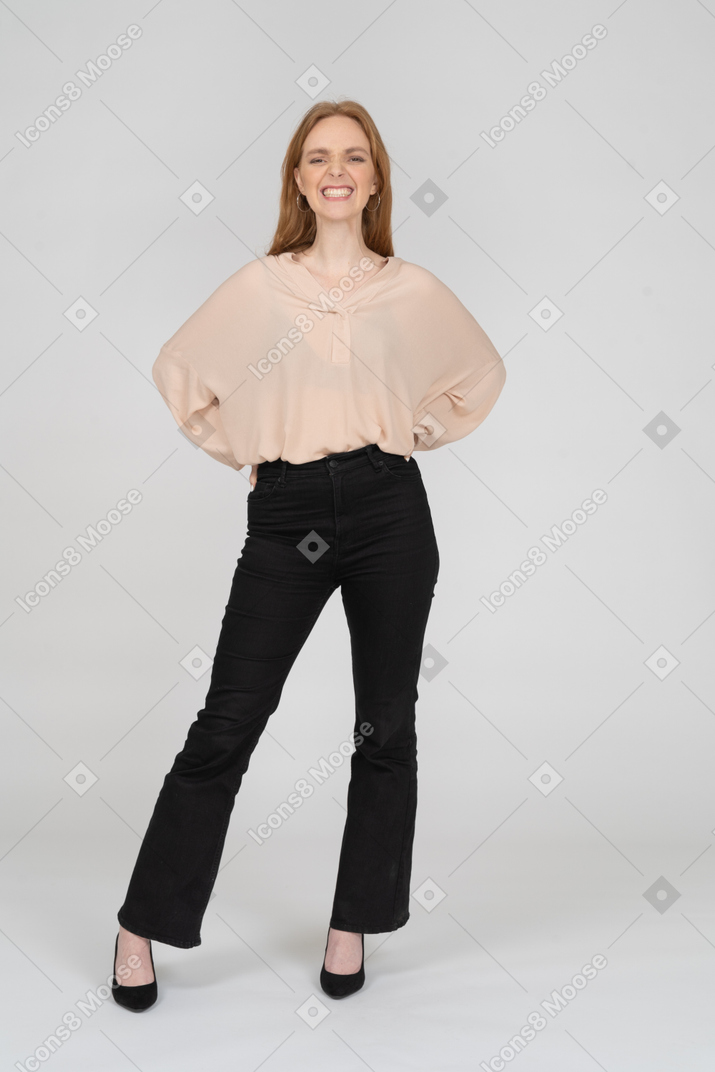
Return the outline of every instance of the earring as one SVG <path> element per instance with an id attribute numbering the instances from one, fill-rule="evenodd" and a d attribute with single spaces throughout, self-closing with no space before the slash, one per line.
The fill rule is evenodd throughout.
<path id="1" fill-rule="evenodd" d="M 301 195 L 297 193 L 296 200 L 297 206 L 299 210 L 300 211 L 304 213 L 308 212 L 313 211 L 310 207 L 306 210 L 301 209 L 300 207 L 300 203 L 299 199 Z"/>
<path id="2" fill-rule="evenodd" d="M 381 197 L 378 191 L 378 202 L 374 209 L 368 209 L 366 204 L 365 209 L 365 210 L 373 212 L 377 211 L 379 207 L 381 201 Z"/>

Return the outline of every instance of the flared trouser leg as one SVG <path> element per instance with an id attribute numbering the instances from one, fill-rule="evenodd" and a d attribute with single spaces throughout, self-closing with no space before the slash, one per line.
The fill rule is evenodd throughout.
<path id="1" fill-rule="evenodd" d="M 364 933 L 391 931 L 403 926 L 409 918 L 409 892 L 417 802 L 417 761 L 416 706 L 424 637 L 440 560 L 430 545 L 413 544 L 414 551 L 397 540 L 394 560 L 389 553 L 389 537 L 382 556 L 382 565 L 391 569 L 391 583 L 387 585 L 381 568 L 371 575 L 361 575 L 342 582 L 342 598 L 350 631 L 356 706 L 355 730 L 357 745 L 351 759 L 351 775 L 348 791 L 347 809 L 330 927 Z"/>
<path id="2" fill-rule="evenodd" d="M 207 698 L 163 783 L 138 854 L 118 921 L 133 933 L 182 948 L 201 945 L 200 928 L 215 881 L 236 796 L 256 745 L 279 701 L 286 678 L 331 593 L 340 585 L 351 639 L 357 745 L 351 759 L 351 779 L 331 922 L 335 928 L 373 933 L 395 929 L 406 923 L 417 790 L 415 707 L 424 633 L 437 574 L 438 556 L 424 488 L 415 463 L 389 466 L 397 457 L 372 449 L 328 456 L 325 462 L 287 467 L 281 462 L 260 466 L 258 490 L 248 495 L 248 535 L 236 569 L 220 632 Z"/>
<path id="3" fill-rule="evenodd" d="M 201 944 L 200 925 L 214 885 L 235 799 L 253 752 L 271 714 L 276 710 L 286 677 L 332 589 L 320 583 L 311 592 L 280 583 L 277 575 L 262 571 L 265 550 L 259 537 L 255 544 L 248 540 L 236 570 L 222 625 L 205 705 L 189 729 L 184 746 L 165 778 L 139 852 L 123 905 L 118 914 L 119 923 L 133 933 L 184 948 Z"/>

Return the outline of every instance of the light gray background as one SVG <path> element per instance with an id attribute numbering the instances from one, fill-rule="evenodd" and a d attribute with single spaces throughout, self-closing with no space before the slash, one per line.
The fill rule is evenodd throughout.
<path id="1" fill-rule="evenodd" d="M 387 2 L 344 5 L 168 0 L 152 5 L 11 1 L 0 6 L 2 101 L 0 251 L 4 305 L 0 419 L 4 562 L 1 610 L 4 822 L 1 835 L 3 1068 L 25 1060 L 111 971 L 117 913 L 156 795 L 209 686 L 179 664 L 196 645 L 211 657 L 245 529 L 248 472 L 221 466 L 183 439 L 149 375 L 160 346 L 228 275 L 267 249 L 277 217 L 280 164 L 295 124 L 312 102 L 302 77 L 314 64 L 328 81 L 315 98 L 355 97 L 373 113 L 393 161 L 395 254 L 429 268 L 461 297 L 505 357 L 508 383 L 488 420 L 468 439 L 419 455 L 442 555 L 418 705 L 420 787 L 410 923 L 398 932 L 366 938 L 366 988 L 343 1004 L 330 1001 L 318 984 L 344 818 L 347 763 L 260 847 L 248 835 L 353 728 L 349 636 L 336 592 L 308 640 L 252 762 L 237 803 L 200 947 L 188 952 L 155 944 L 160 1003 L 140 1018 L 106 1000 L 43 1065 L 55 1070 L 278 1069 L 468 1070 L 485 1067 L 537 1010 L 548 1024 L 505 1068 L 578 1072 L 713 1068 L 715 950 L 713 571 L 714 482 L 712 305 L 715 234 L 712 104 L 715 8 L 703 2 Z M 143 34 L 28 150 L 16 137 L 132 22 Z M 481 602 L 598 487 L 608 499 L 494 615 Z M 132 487 L 143 501 L 28 614 L 16 603 Z M 539 1005 L 600 952 L 609 963 L 554 1019 Z M 600 22 L 608 35 L 553 89 L 540 74 Z M 494 149 L 482 139 L 539 79 L 547 95 Z M 215 198 L 196 215 L 180 198 L 197 180 Z M 98 313 L 81 332 L 64 314 L 81 297 Z M 563 315 L 549 323 L 530 314 L 546 296 Z M 428 181 L 445 196 L 438 209 L 415 194 Z M 557 785 L 530 779 L 546 762 Z M 668 442 L 643 430 L 653 422 L 671 431 Z M 325 1019 L 295 1012 L 316 999 Z M 665 647 L 660 675 L 646 660 Z M 667 202 L 647 197 L 662 182 Z"/>

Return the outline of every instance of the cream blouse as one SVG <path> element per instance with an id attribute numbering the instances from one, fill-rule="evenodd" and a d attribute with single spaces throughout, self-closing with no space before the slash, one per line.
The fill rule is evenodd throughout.
<path id="1" fill-rule="evenodd" d="M 384 451 L 409 457 L 413 450 L 434 449 L 466 436 L 485 419 L 499 396 L 506 378 L 503 362 L 485 332 L 452 291 L 427 269 L 393 256 L 381 267 L 365 257 L 328 292 L 290 251 L 251 260 L 222 283 L 162 347 L 151 371 L 155 382 L 186 437 L 216 460 L 234 468 L 280 459 L 299 464 L 375 442 Z"/>

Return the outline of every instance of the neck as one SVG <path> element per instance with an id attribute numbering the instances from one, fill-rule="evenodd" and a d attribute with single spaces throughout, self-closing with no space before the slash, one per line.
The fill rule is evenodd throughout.
<path id="1" fill-rule="evenodd" d="M 315 270 L 327 274 L 340 274 L 357 264 L 363 257 L 372 256 L 362 237 L 361 230 L 354 221 L 338 221 L 328 224 L 318 218 L 316 238 L 311 246 L 303 251 L 303 255 L 310 259 L 311 265 Z"/>

